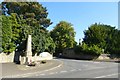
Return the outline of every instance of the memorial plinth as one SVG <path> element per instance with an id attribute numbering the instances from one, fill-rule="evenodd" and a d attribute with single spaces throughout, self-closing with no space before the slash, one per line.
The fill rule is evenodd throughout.
<path id="1" fill-rule="evenodd" d="M 26 54 L 26 60 L 27 64 L 30 64 L 32 61 L 32 48 L 31 41 L 32 43 L 31 35 L 28 35 L 27 45 Z"/>

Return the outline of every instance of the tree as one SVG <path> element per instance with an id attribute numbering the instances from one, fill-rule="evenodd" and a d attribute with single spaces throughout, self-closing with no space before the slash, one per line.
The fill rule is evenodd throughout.
<path id="1" fill-rule="evenodd" d="M 20 16 L 20 15 L 24 16 L 22 17 L 27 20 L 27 24 L 33 26 L 34 26 L 32 22 L 35 21 L 33 22 L 37 23 L 43 27 L 48 28 L 46 27 L 50 27 L 48 26 L 52 24 L 51 20 L 50 22 L 50 19 L 47 18 L 48 14 L 46 7 L 44 7 L 40 4 L 37 2 L 3 2 L 2 5 L 3 14 L 6 14 L 4 15 L 9 14 L 10 16 L 11 13 L 15 13 Z"/>
<path id="2" fill-rule="evenodd" d="M 37 2 L 3 2 L 2 8 L 2 12 L 5 16 L 9 16 L 11 18 L 9 18 L 10 20 L 12 32 L 10 32 L 12 35 L 11 41 L 15 44 L 16 48 L 16 50 L 20 52 L 25 53 L 26 49 L 26 44 L 28 35 L 31 34 L 32 36 L 32 45 L 33 43 L 32 47 L 33 53 L 37 53 L 41 52 L 46 51 L 46 50 L 52 52 L 50 53 L 54 52 L 54 50 L 55 46 L 53 41 L 49 34 L 49 32 L 45 29 L 51 24 L 53 23 L 47 18 L 48 14 L 47 9 Z M 24 55 L 26 54 L 21 54 Z"/>
<path id="3" fill-rule="evenodd" d="M 21 29 L 22 29 L 21 25 L 18 20 L 19 20 L 19 18 L 17 14 L 15 13 L 11 13 L 11 16 L 10 14 L 9 18 L 11 25 L 9 25 L 7 26 L 11 26 L 12 31 L 11 35 L 12 33 L 12 43 L 13 41 L 15 45 L 18 45 L 20 42 L 20 37 Z"/>
<path id="4" fill-rule="evenodd" d="M 0 15 L 0 54 L 2 51 L 2 17 Z"/>
<path id="5" fill-rule="evenodd" d="M 104 49 L 106 48 L 106 40 L 108 36 L 108 32 L 110 31 L 112 27 L 108 25 L 100 24 L 94 23 L 96 24 L 91 25 L 88 29 L 89 30 L 84 31 L 85 36 L 83 40 L 83 42 L 87 43 L 86 44 L 90 45 L 94 44 L 99 46 L 100 47 Z"/>
<path id="6" fill-rule="evenodd" d="M 119 43 L 120 37 L 119 39 L 120 35 L 119 37 L 119 31 L 113 27 L 109 25 L 99 24 L 96 23 L 92 25 L 87 29 L 89 30 L 84 31 L 85 37 L 84 36 L 83 42 L 87 44 L 89 46 L 97 45 L 98 47 L 104 49 L 105 51 L 105 53 L 109 53 L 114 52 L 115 54 L 117 51 L 117 54 L 120 49 L 118 47 L 120 46 L 118 45 L 120 42 Z M 116 49 L 116 52 L 115 51 Z"/>
<path id="7" fill-rule="evenodd" d="M 33 32 L 32 37 L 33 35 L 32 39 L 32 43 L 33 51 L 34 55 L 36 53 L 47 51 L 51 53 L 54 53 L 55 51 L 55 45 L 52 38 L 50 36 L 46 30 L 42 29 L 42 26 L 40 30 L 39 29 L 37 26 Z"/>
<path id="8" fill-rule="evenodd" d="M 56 53 L 62 52 L 65 48 L 71 48 L 75 47 L 73 46 L 76 45 L 76 44 L 74 36 L 75 38 L 75 32 L 73 26 L 72 28 L 72 24 L 64 21 L 62 21 L 58 23 L 55 27 L 50 33 L 51 33 L 51 38 L 52 36 L 54 43 L 55 41 L 56 47 Z"/>
<path id="9" fill-rule="evenodd" d="M 120 56 L 119 51 L 120 53 L 120 44 L 119 46 L 120 42 L 120 30 L 114 29 L 115 30 L 111 30 L 111 34 L 109 36 L 107 40 L 107 49 L 106 49 L 110 54 L 114 54 L 118 56 L 119 57 Z"/>
<path id="10" fill-rule="evenodd" d="M 10 53 L 14 51 L 16 46 L 15 46 L 14 42 L 12 42 L 13 35 L 12 32 L 12 28 L 11 24 L 12 26 L 11 21 L 9 16 L 5 16 L 4 15 L 0 16 L 1 18 L 2 16 L 2 46 L 3 52 L 8 53 Z"/>

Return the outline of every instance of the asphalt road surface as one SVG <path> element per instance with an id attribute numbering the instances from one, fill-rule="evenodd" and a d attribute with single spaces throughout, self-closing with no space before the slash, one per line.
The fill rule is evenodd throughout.
<path id="1" fill-rule="evenodd" d="M 63 62 L 61 67 L 57 68 L 56 69 L 45 72 L 43 72 L 39 74 L 35 74 L 31 76 L 27 76 L 30 78 L 118 78 L 118 77 L 120 73 L 118 71 L 118 63 L 112 62 L 104 62 L 88 61 L 79 60 L 65 59 L 56 59 L 61 61 Z"/>

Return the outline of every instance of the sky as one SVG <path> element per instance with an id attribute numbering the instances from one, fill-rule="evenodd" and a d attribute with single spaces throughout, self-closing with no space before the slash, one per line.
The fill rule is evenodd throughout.
<path id="1" fill-rule="evenodd" d="M 101 23 L 110 25 L 114 27 L 118 28 L 118 1 L 120 0 L 34 0 L 40 2 L 43 6 L 47 8 L 48 12 L 48 18 L 50 18 L 53 23 L 50 27 L 47 28 L 49 31 L 53 29 L 57 23 L 58 24 L 61 21 L 66 21 L 72 24 L 73 24 L 74 29 L 76 33 L 75 39 L 78 43 L 80 38 L 82 41 L 82 39 L 84 36 L 84 35 L 83 31 L 87 30 L 89 26 L 95 23 Z M 1 3 L 4 0 L 0 0 Z M 119 20 L 120 22 L 120 19 Z M 120 26 L 120 23 L 119 24 Z"/>
<path id="2" fill-rule="evenodd" d="M 50 27 L 46 28 L 49 30 L 52 30 L 55 26 L 57 24 L 61 21 L 66 21 L 72 24 L 73 24 L 74 29 L 76 33 L 75 39 L 78 43 L 80 38 L 81 39 L 83 39 L 84 35 L 83 31 L 87 30 L 89 26 L 95 23 L 98 23 L 110 25 L 117 28 L 118 26 L 118 3 L 116 2 L 41 2 L 42 5 L 47 8 L 48 12 L 48 18 L 50 18 L 53 23 Z"/>

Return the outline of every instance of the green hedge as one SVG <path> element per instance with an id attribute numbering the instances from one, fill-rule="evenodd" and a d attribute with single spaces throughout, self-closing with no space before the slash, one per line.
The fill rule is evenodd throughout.
<path id="1" fill-rule="evenodd" d="M 74 50 L 76 54 L 82 54 L 95 55 L 99 55 L 103 53 L 102 48 L 100 48 L 96 45 L 88 46 L 88 45 L 84 43 L 80 46 L 79 44 L 78 46 L 74 47 Z"/>

